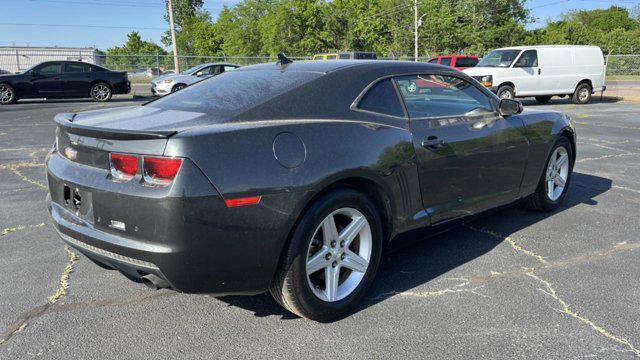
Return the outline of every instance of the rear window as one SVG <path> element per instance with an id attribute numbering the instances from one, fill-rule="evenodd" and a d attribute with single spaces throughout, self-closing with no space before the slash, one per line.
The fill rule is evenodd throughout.
<path id="1" fill-rule="evenodd" d="M 477 65 L 478 61 L 478 59 L 474 58 L 457 58 L 456 62 L 456 66 L 459 67 L 473 67 Z"/>
<path id="2" fill-rule="evenodd" d="M 443 65 L 450 66 L 452 61 L 452 58 L 450 57 L 443 57 L 442 59 L 441 57 L 440 64 Z"/>
<path id="3" fill-rule="evenodd" d="M 390 79 L 385 79 L 373 85 L 361 100 L 358 105 L 359 108 L 365 110 L 390 115 L 399 117 L 403 117 L 404 113 L 396 91 Z"/>
<path id="4" fill-rule="evenodd" d="M 228 119 L 241 113 L 255 106 L 266 102 L 295 88 L 320 77 L 321 73 L 270 70 L 248 71 L 231 71 L 199 82 L 148 104 L 147 106 L 169 110 L 179 110 L 211 114 L 216 119 Z"/>

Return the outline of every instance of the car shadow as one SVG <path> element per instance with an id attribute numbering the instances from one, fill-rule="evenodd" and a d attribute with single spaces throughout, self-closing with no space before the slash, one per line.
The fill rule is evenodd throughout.
<path id="1" fill-rule="evenodd" d="M 519 99 L 523 105 L 528 106 L 532 106 L 557 105 L 574 105 L 570 97 L 566 97 L 562 98 L 558 97 L 554 97 L 546 103 L 541 103 L 533 98 L 525 98 Z M 591 101 L 587 105 L 591 104 L 606 103 L 617 103 L 624 100 L 622 97 L 606 95 L 600 96 L 600 92 L 593 95 Z"/>
<path id="2" fill-rule="evenodd" d="M 407 239 L 406 245 L 394 246 L 391 251 L 383 254 L 380 268 L 372 287 L 361 304 L 351 315 L 385 300 L 390 297 L 415 288 L 489 252 L 505 240 L 495 237 L 484 237 L 482 241 L 472 241 L 468 238 L 472 234 L 468 228 L 459 227 L 425 240 L 418 238 Z M 473 227 L 482 228 L 484 223 L 491 223 L 491 229 L 505 237 L 580 204 L 594 206 L 598 204 L 596 197 L 610 189 L 613 182 L 609 179 L 584 173 L 574 172 L 570 188 L 562 207 L 553 212 L 547 213 L 528 210 L 519 205 L 510 206 L 475 219 L 471 223 Z M 252 296 L 229 296 L 217 298 L 229 305 L 253 312 L 255 316 L 260 317 L 276 315 L 284 319 L 292 319 L 299 318 L 281 307 L 273 300 L 269 293 Z"/>

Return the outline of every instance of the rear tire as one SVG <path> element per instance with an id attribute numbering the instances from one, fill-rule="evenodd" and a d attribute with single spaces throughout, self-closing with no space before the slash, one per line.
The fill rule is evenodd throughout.
<path id="1" fill-rule="evenodd" d="M 540 103 L 544 103 L 542 104 L 549 102 L 551 100 L 552 96 L 536 96 L 535 99 Z"/>
<path id="2" fill-rule="evenodd" d="M 535 210 L 548 212 L 557 209 L 563 202 L 568 190 L 572 176 L 573 168 L 573 149 L 569 140 L 563 136 L 558 139 L 554 145 L 547 160 L 537 187 L 535 192 L 526 199 L 526 206 L 531 209 Z M 565 156 L 564 162 L 559 165 L 559 159 Z M 561 189 L 559 188 L 563 184 Z"/>
<path id="3" fill-rule="evenodd" d="M 12 86 L 8 84 L 4 83 L 0 84 L 0 105 L 6 105 L 15 103 L 17 100 L 17 94 L 15 90 Z"/>
<path id="4" fill-rule="evenodd" d="M 373 202 L 360 192 L 349 189 L 339 189 L 322 196 L 306 211 L 295 228 L 288 244 L 284 251 L 279 268 L 270 287 L 270 291 L 275 300 L 288 310 L 302 317 L 318 321 L 329 321 L 342 316 L 356 307 L 372 283 L 380 261 L 382 246 L 382 232 L 380 216 Z M 357 230 L 352 237 L 346 236 L 349 228 Z M 334 279 L 335 287 L 330 287 L 330 279 Z M 361 270 L 351 270 L 355 267 Z M 329 278 L 333 273 L 335 277 Z"/>
<path id="5" fill-rule="evenodd" d="M 498 88 L 498 89 L 497 93 L 496 93 L 499 98 L 504 99 L 514 99 L 515 97 L 515 92 L 513 87 L 509 85 L 503 85 Z"/>
<path id="6" fill-rule="evenodd" d="M 575 104 L 586 104 L 590 102 L 592 94 L 592 89 L 590 85 L 586 83 L 582 83 L 577 86 L 576 90 L 572 96 L 572 102 Z"/>
<path id="7" fill-rule="evenodd" d="M 107 83 L 101 82 L 97 82 L 91 86 L 90 93 L 91 98 L 95 101 L 100 102 L 107 102 L 111 100 L 113 94 L 113 90 L 111 88 Z"/>

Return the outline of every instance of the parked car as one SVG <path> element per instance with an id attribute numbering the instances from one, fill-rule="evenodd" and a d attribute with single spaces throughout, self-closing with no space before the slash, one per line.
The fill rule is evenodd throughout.
<path id="1" fill-rule="evenodd" d="M 239 67 L 239 65 L 224 63 L 208 63 L 198 65 L 178 74 L 170 74 L 162 76 L 152 81 L 151 90 L 153 94 L 162 96 L 182 89 L 194 83 L 209 77 L 218 75 L 228 71 L 233 70 Z"/>
<path id="2" fill-rule="evenodd" d="M 479 61 L 477 57 L 472 55 L 443 55 L 430 59 L 429 63 L 444 65 L 453 67 L 459 70 L 463 70 L 467 68 L 473 67 L 477 65 Z"/>
<path id="3" fill-rule="evenodd" d="M 348 59 L 355 60 L 357 59 L 362 60 L 373 60 L 377 59 L 376 53 L 372 52 L 363 52 L 354 51 L 350 52 L 344 52 L 330 53 L 318 54 L 314 55 L 313 60 L 350 60 Z"/>
<path id="4" fill-rule="evenodd" d="M 476 67 L 464 70 L 469 74 L 496 93 L 501 98 L 509 98 L 533 96 L 541 103 L 546 103 L 554 96 L 570 96 L 574 104 L 585 104 L 589 102 L 593 93 L 606 90 L 605 81 L 606 68 L 601 48 L 593 46 L 552 45 L 554 46 L 533 46 L 513 47 L 494 50 L 485 56 Z"/>
<path id="5" fill-rule="evenodd" d="M 103 102 L 109 101 L 113 94 L 124 94 L 129 93 L 131 87 L 126 72 L 112 71 L 93 64 L 71 61 L 49 61 L 37 65 L 19 74 L 9 75 L 0 75 L 0 104 L 4 105 L 13 103 L 19 99 L 36 98 L 77 98 L 90 97 L 96 101 Z"/>
<path id="6" fill-rule="evenodd" d="M 327 322 L 355 308 L 373 281 L 385 246 L 408 239 L 400 235 L 437 233 L 490 209 L 525 199 L 532 208 L 548 211 L 558 208 L 567 194 L 575 158 L 576 135 L 568 116 L 552 111 L 524 112 L 518 100 L 501 99 L 460 71 L 424 63 L 387 61 L 325 61 L 291 62 L 284 58 L 280 63 L 248 66 L 199 82 L 178 92 L 140 106 L 56 115 L 57 140 L 45 161 L 49 188 L 48 206 L 56 229 L 64 241 L 103 267 L 116 269 L 153 287 L 169 287 L 183 292 L 215 294 L 255 294 L 269 290 L 280 304 L 297 315 Z M 407 89 L 419 79 L 425 80 L 420 92 Z M 446 83 L 447 91 L 429 92 L 429 84 L 440 89 Z"/>

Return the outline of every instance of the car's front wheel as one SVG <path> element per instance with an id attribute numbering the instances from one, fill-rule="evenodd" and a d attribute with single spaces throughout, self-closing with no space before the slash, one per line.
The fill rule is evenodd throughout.
<path id="1" fill-rule="evenodd" d="M 279 269 L 270 288 L 271 294 L 283 307 L 300 316 L 319 321 L 329 321 L 344 315 L 355 307 L 364 295 L 373 280 L 380 261 L 382 246 L 382 232 L 380 216 L 373 202 L 360 192 L 349 189 L 340 189 L 327 194 L 318 199 L 304 214 L 295 229 L 281 261 Z"/>
<path id="2" fill-rule="evenodd" d="M 175 92 L 183 89 L 187 87 L 187 85 L 185 84 L 179 83 L 172 87 L 171 92 Z"/>
<path id="3" fill-rule="evenodd" d="M 565 198 L 570 183 L 573 167 L 573 151 L 570 141 L 565 137 L 561 137 L 556 142 L 546 163 L 546 166 L 537 187 L 536 192 L 527 198 L 527 206 L 532 209 L 544 211 L 552 211 L 559 207 Z"/>
<path id="4" fill-rule="evenodd" d="M 91 97 L 94 101 L 101 102 L 108 102 L 112 97 L 113 93 L 111 88 L 107 83 L 99 82 L 91 86 L 90 93 Z"/>
<path id="5" fill-rule="evenodd" d="M 12 86 L 2 83 L 4 84 L 0 84 L 0 104 L 3 105 L 11 104 L 17 101 L 17 95 L 15 91 Z"/>

